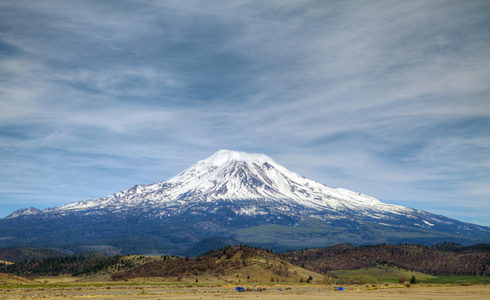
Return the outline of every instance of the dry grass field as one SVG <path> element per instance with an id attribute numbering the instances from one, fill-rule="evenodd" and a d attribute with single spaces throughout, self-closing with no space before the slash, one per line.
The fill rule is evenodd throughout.
<path id="1" fill-rule="evenodd" d="M 262 293 L 258 290 L 261 286 L 245 286 L 246 292 L 236 292 L 234 286 L 196 287 L 174 286 L 142 286 L 88 286 L 80 287 L 74 286 L 67 288 L 28 288 L 0 289 L 0 299 L 129 299 L 172 299 L 176 300 L 185 299 L 213 300 L 220 299 L 241 299 L 245 300 L 260 299 L 270 300 L 275 299 L 295 300 L 316 299 L 430 299 L 434 300 L 439 299 L 447 300 L 456 299 L 490 299 L 490 285 L 459 286 L 446 285 L 432 286 L 417 285 L 408 288 L 400 285 L 393 285 L 374 288 L 370 286 L 346 286 L 344 291 L 337 291 L 336 286 L 312 285 L 287 286 L 276 285 L 262 286 Z"/>
<path id="2" fill-rule="evenodd" d="M 27 285 L 38 284 L 38 282 L 22 277 L 17 276 L 10 274 L 8 274 L 0 273 L 0 289 L 5 286 L 10 286 Z"/>

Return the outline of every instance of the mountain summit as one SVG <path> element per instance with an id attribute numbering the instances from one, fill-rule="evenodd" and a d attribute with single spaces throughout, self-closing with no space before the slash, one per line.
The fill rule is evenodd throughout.
<path id="1" fill-rule="evenodd" d="M 208 158 L 197 162 L 176 176 L 164 182 L 147 185 L 137 185 L 129 189 L 104 198 L 75 202 L 41 211 L 31 208 L 18 211 L 0 221 L 0 246 L 22 245 L 59 247 L 72 249 L 88 245 L 119 247 L 125 252 L 183 253 L 193 244 L 204 238 L 230 238 L 246 243 L 280 250 L 330 245 L 341 242 L 348 242 L 353 244 L 415 242 L 428 244 L 443 241 L 455 241 L 463 243 L 471 243 L 489 240 L 490 228 L 461 222 L 419 210 L 383 203 L 374 198 L 344 189 L 327 187 L 288 170 L 264 154 L 254 154 L 225 150 L 220 150 Z M 32 234 L 36 229 L 35 224 L 44 224 L 45 231 Z"/>
<path id="2" fill-rule="evenodd" d="M 220 150 L 209 158 L 199 161 L 181 173 L 167 181 L 148 185 L 137 185 L 125 191 L 103 198 L 85 201 L 75 202 L 51 209 L 47 209 L 44 213 L 58 213 L 74 212 L 85 214 L 90 214 L 97 210 L 103 209 L 115 212 L 125 212 L 143 207 L 150 208 L 148 216 L 161 217 L 178 214 L 187 207 L 209 203 L 230 202 L 240 204 L 240 209 L 235 213 L 251 215 L 267 213 L 256 209 L 260 206 L 299 212 L 311 211 L 323 214 L 327 211 L 331 212 L 356 211 L 363 214 L 377 214 L 381 212 L 411 212 L 414 211 L 400 206 L 384 204 L 376 199 L 368 196 L 343 189 L 330 188 L 292 172 L 277 163 L 271 158 L 263 154 L 254 154 L 225 150 Z"/>
<path id="3" fill-rule="evenodd" d="M 185 171 L 166 182 L 175 184 L 178 197 L 189 200 L 204 199 L 208 201 L 222 199 L 236 200 L 265 199 L 274 200 L 281 203 L 303 206 L 320 210 L 327 209 L 341 209 L 351 207 L 375 207 L 387 209 L 400 209 L 392 206 L 389 208 L 374 198 L 364 196 L 342 189 L 334 189 L 305 178 L 286 169 L 264 154 L 252 154 L 225 150 L 221 150 L 210 157 L 195 164 Z"/>

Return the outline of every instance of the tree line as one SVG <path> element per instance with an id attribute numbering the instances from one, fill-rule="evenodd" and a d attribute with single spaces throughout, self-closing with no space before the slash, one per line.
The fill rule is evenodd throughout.
<path id="1" fill-rule="evenodd" d="M 71 256 L 55 257 L 41 259 L 25 260 L 8 265 L 4 264 L 0 266 L 0 272 L 9 273 L 19 276 L 29 277 L 34 276 L 57 276 L 61 274 L 74 274 L 79 273 L 98 264 L 102 261 L 109 259 L 104 256 L 92 257 L 88 257 L 81 255 L 69 255 Z"/>

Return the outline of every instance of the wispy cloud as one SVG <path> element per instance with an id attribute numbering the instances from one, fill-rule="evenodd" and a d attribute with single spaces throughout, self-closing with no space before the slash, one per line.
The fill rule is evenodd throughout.
<path id="1" fill-rule="evenodd" d="M 266 153 L 290 169 L 328 185 L 348 188 L 374 196 L 383 201 L 443 213 L 455 218 L 489 225 L 490 139 L 490 34 L 490 6 L 487 2 L 433 1 L 338 1 L 226 1 L 97 1 L 29 2 L 5 1 L 0 6 L 0 188 L 5 216 L 16 202 L 19 209 L 28 205 L 43 207 L 103 196 L 139 183 L 149 183 L 168 179 L 195 161 L 223 148 Z M 478 206 L 478 210 L 470 210 L 467 205 Z"/>

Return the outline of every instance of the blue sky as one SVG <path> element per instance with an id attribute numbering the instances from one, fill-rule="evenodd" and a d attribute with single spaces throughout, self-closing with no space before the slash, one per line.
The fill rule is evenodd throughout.
<path id="1" fill-rule="evenodd" d="M 138 184 L 148 184 L 167 180 L 197 161 L 221 149 L 265 153 L 290 170 L 329 186 L 345 188 L 370 195 L 384 202 L 416 208 L 477 224 L 490 225 L 490 1 L 74 1 L 3 1 L 0 6 L 0 218 L 18 209 L 32 206 L 42 209 L 75 201 L 103 197 Z"/>

